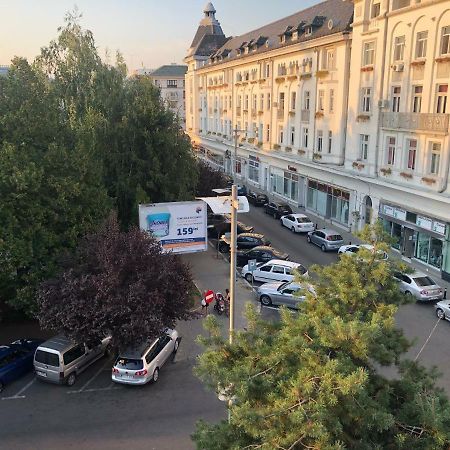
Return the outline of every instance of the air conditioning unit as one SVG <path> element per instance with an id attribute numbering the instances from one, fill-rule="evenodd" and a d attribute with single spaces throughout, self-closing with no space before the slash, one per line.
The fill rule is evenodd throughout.
<path id="1" fill-rule="evenodd" d="M 392 67 L 395 72 L 403 72 L 404 68 L 404 64 L 402 63 L 398 64 L 394 64 Z"/>
<path id="2" fill-rule="evenodd" d="M 379 100 L 378 103 L 378 107 L 381 109 L 388 109 L 389 107 L 389 100 L 385 99 L 387 100 Z"/>

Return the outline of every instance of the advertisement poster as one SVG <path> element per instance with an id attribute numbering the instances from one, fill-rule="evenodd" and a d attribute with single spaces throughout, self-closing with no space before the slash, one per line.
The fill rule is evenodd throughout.
<path id="1" fill-rule="evenodd" d="M 162 247 L 164 252 L 183 253 L 193 253 L 207 250 L 207 205 L 202 201 L 194 201 L 190 202 L 179 202 L 139 205 L 139 225 L 141 229 L 150 233 L 159 241 Z"/>

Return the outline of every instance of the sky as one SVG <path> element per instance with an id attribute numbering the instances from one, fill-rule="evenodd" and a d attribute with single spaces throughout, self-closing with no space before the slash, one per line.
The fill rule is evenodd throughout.
<path id="1" fill-rule="evenodd" d="M 83 28 L 91 30 L 102 57 L 108 52 L 111 56 L 118 50 L 123 54 L 130 71 L 143 67 L 156 68 L 164 64 L 182 63 L 202 17 L 206 0 L 18 0 L 0 0 L 0 65 L 8 65 L 13 56 L 22 56 L 31 61 L 39 54 L 41 47 L 47 46 L 52 39 L 56 38 L 58 27 L 64 25 L 64 15 L 76 6 L 82 14 L 81 24 Z M 239 35 L 294 13 L 318 2 L 318 0 L 293 0 L 280 2 L 276 0 L 213 0 L 217 18 L 226 36 Z"/>

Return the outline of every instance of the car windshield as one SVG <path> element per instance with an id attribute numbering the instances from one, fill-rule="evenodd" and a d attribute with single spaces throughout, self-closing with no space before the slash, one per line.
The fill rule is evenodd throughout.
<path id="1" fill-rule="evenodd" d="M 435 285 L 435 283 L 431 278 L 427 276 L 422 276 L 424 277 L 420 277 L 414 278 L 415 283 L 419 286 L 421 287 L 426 286 Z"/>
<path id="2" fill-rule="evenodd" d="M 36 361 L 43 364 L 48 365 L 55 367 L 59 367 L 59 359 L 57 354 L 41 350 L 37 350 L 35 356 L 35 361 Z"/>
<path id="3" fill-rule="evenodd" d="M 284 288 L 288 286 L 291 282 L 286 282 L 282 284 L 276 289 L 279 291 L 283 290 Z"/>
<path id="4" fill-rule="evenodd" d="M 304 217 L 297 217 L 297 222 L 300 223 L 309 223 L 311 222 L 308 218 Z"/>
<path id="5" fill-rule="evenodd" d="M 338 241 L 343 239 L 342 236 L 337 234 L 338 235 L 329 235 L 327 239 L 327 240 L 332 241 Z"/>
<path id="6" fill-rule="evenodd" d="M 119 357 L 116 361 L 115 366 L 115 367 L 123 369 L 132 370 L 141 370 L 143 367 L 143 363 L 142 359 L 135 359 Z"/>

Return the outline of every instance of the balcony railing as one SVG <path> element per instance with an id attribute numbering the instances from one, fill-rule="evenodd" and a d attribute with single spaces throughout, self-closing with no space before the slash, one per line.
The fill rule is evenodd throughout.
<path id="1" fill-rule="evenodd" d="M 407 113 L 387 112 L 383 112 L 381 122 L 383 128 L 392 129 L 398 129 L 413 130 L 435 132 L 448 132 L 449 122 L 449 114 L 427 113 Z"/>
<path id="2" fill-rule="evenodd" d="M 301 113 L 301 122 L 308 123 L 309 123 L 310 119 L 310 110 L 302 110 Z"/>

